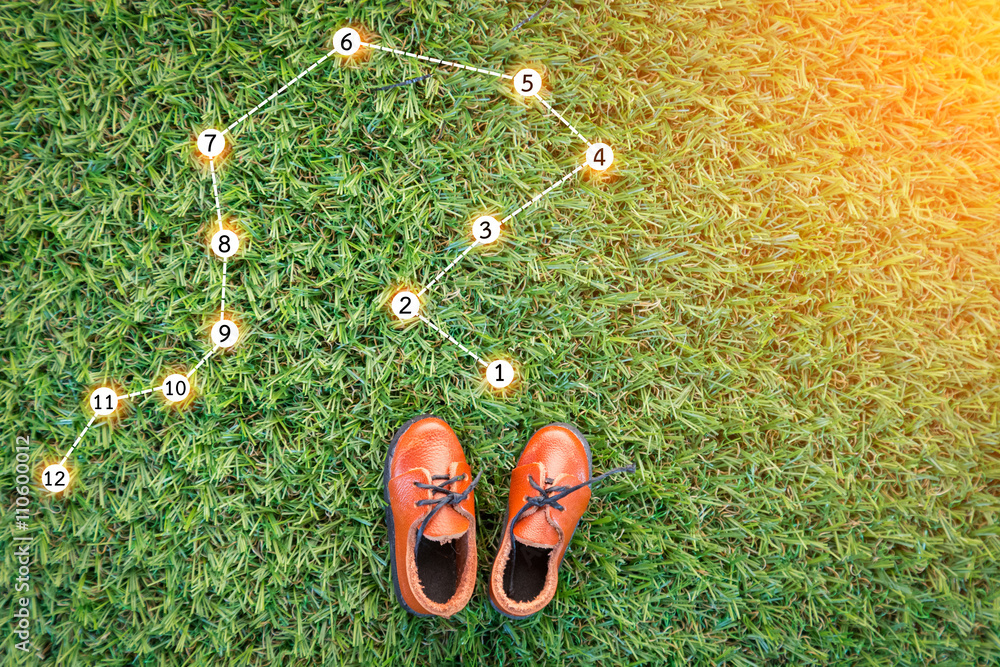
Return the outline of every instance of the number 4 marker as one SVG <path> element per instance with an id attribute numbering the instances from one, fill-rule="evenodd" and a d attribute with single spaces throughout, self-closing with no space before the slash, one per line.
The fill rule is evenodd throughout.
<path id="1" fill-rule="evenodd" d="M 586 161 L 588 166 L 592 169 L 598 171 L 605 171 L 612 165 L 614 158 L 614 153 L 611 147 L 604 143 L 594 143 L 588 149 L 586 155 Z"/>

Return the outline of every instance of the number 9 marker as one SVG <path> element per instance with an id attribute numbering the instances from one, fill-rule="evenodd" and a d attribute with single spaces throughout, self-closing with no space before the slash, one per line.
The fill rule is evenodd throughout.
<path id="1" fill-rule="evenodd" d="M 237 326 L 233 321 L 225 319 L 221 319 L 212 326 L 211 333 L 211 338 L 214 344 L 223 348 L 229 348 L 236 344 L 239 337 L 239 331 Z"/>

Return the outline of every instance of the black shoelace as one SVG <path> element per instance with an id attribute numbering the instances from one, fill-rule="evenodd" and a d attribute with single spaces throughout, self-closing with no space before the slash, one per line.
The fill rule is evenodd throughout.
<path id="1" fill-rule="evenodd" d="M 423 521 L 417 533 L 416 548 L 419 548 L 425 529 L 433 517 L 444 507 L 448 505 L 457 505 L 466 499 L 478 483 L 482 473 L 480 472 L 466 489 L 460 493 L 452 491 L 446 487 L 465 478 L 465 473 L 450 478 L 446 475 L 433 475 L 430 480 L 445 480 L 438 484 L 427 484 L 414 481 L 416 487 L 438 493 L 445 494 L 438 498 L 423 499 L 416 502 L 417 506 L 434 505 Z"/>
<path id="2" fill-rule="evenodd" d="M 546 488 L 536 482 L 532 476 L 528 475 L 528 482 L 540 494 L 526 498 L 526 504 L 519 509 L 510 523 L 510 539 L 511 549 L 514 550 L 514 527 L 521 518 L 524 512 L 530 507 L 534 507 L 540 510 L 548 506 L 560 511 L 565 510 L 559 501 L 569 495 L 585 487 L 601 481 L 611 475 L 623 472 L 634 473 L 636 465 L 630 464 L 622 467 L 615 468 L 572 487 L 560 486 L 550 486 Z M 512 559 L 510 566 L 510 574 L 508 586 L 513 589 L 514 567 L 516 559 Z M 545 483 L 552 484 L 554 480 L 546 477 Z"/>

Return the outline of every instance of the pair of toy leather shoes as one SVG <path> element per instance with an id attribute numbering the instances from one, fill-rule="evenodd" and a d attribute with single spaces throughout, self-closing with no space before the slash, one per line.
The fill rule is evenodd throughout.
<path id="1" fill-rule="evenodd" d="M 425 414 L 408 421 L 393 435 L 386 458 L 383 477 L 393 582 L 397 599 L 413 615 L 450 617 L 465 607 L 473 594 L 477 568 L 476 528 L 474 489 L 482 474 L 473 477 L 456 435 L 442 419 Z M 543 609 L 555 595 L 560 564 L 591 495 L 590 485 L 615 472 L 634 471 L 634 466 L 616 469 L 595 478 L 591 478 L 591 453 L 586 439 L 569 424 L 550 424 L 534 434 L 522 453 L 512 475 L 503 535 L 489 581 L 489 597 L 495 609 L 512 618 L 525 618 Z"/>

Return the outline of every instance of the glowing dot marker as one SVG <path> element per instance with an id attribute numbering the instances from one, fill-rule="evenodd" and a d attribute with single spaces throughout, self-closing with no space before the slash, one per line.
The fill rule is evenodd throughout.
<path id="1" fill-rule="evenodd" d="M 226 141 L 224 135 L 221 131 L 215 129 L 209 128 L 200 133 L 197 140 L 197 146 L 202 155 L 210 159 L 215 158 L 223 152 L 226 146 Z"/>
<path id="2" fill-rule="evenodd" d="M 394 296 L 391 303 L 391 311 L 401 320 L 410 320 L 418 315 L 420 302 L 417 295 L 409 291 L 401 291 Z"/>
<path id="3" fill-rule="evenodd" d="M 89 404 L 97 416 L 107 416 L 112 414 L 118 406 L 118 397 L 116 393 L 113 389 L 106 387 L 99 387 L 90 394 Z"/>
<path id="4" fill-rule="evenodd" d="M 211 338 L 214 344 L 223 348 L 229 348 L 236 344 L 239 337 L 239 330 L 235 322 L 225 319 L 221 319 L 213 325 L 211 332 Z"/>
<path id="5" fill-rule="evenodd" d="M 607 169 L 612 165 L 614 158 L 614 153 L 611 147 L 604 143 L 594 143 L 588 149 L 586 153 L 586 162 L 589 167 L 597 171 L 603 171 Z"/>
<path id="6" fill-rule="evenodd" d="M 518 71 L 515 75 L 513 86 L 515 91 L 520 95 L 526 97 L 533 97 L 539 94 L 542 88 L 542 78 L 540 73 L 533 69 L 527 68 Z"/>
<path id="7" fill-rule="evenodd" d="M 501 229 L 501 223 L 495 218 L 491 216 L 481 216 L 474 221 L 472 232 L 474 237 L 479 244 L 489 244 L 495 241 L 499 238 Z"/>
<path id="8" fill-rule="evenodd" d="M 58 463 L 47 466 L 43 471 L 41 480 L 44 488 L 51 493 L 59 493 L 63 491 L 68 487 L 70 480 L 69 472 L 66 467 L 61 464 Z"/>
<path id="9" fill-rule="evenodd" d="M 512 366 L 507 360 L 498 360 L 490 363 L 486 372 L 486 379 L 491 386 L 497 389 L 501 389 L 506 387 L 511 384 L 515 377 L 514 371 Z"/>
<path id="10" fill-rule="evenodd" d="M 166 399 L 170 402 L 174 403 L 182 401 L 190 395 L 191 388 L 189 379 L 185 375 L 177 374 L 171 374 L 165 379 L 161 389 Z"/>
<path id="11" fill-rule="evenodd" d="M 345 56 L 350 56 L 356 53 L 360 49 L 362 41 L 360 35 L 357 30 L 348 27 L 342 28 L 335 33 L 333 38 L 335 51 L 340 55 Z"/>
<path id="12" fill-rule="evenodd" d="M 235 255 L 239 248 L 240 244 L 239 238 L 237 234 L 230 230 L 223 229 L 215 233 L 210 242 L 210 246 L 214 254 L 221 259 L 226 259 Z"/>

